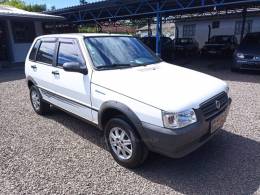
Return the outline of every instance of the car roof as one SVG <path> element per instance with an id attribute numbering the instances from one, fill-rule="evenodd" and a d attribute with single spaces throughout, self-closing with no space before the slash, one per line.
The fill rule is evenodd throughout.
<path id="1" fill-rule="evenodd" d="M 110 36 L 112 37 L 116 36 L 120 37 L 124 36 L 131 37 L 131 35 L 123 34 L 118 34 L 102 33 L 67 33 L 65 34 L 54 34 L 39 36 L 38 38 L 42 39 L 43 38 L 78 38 L 91 37 L 95 37 Z"/>
<path id="2" fill-rule="evenodd" d="M 250 32 L 248 33 L 246 34 L 248 35 L 260 35 L 260 32 Z"/>
<path id="3" fill-rule="evenodd" d="M 152 37 L 145 36 L 147 37 L 143 37 L 139 38 L 142 40 L 149 39 L 156 39 L 156 37 L 154 36 L 150 36 Z M 161 36 L 160 39 L 172 39 L 169 37 Z"/>
<path id="4" fill-rule="evenodd" d="M 215 36 L 211 36 L 214 37 L 234 37 L 234 35 L 213 35 Z"/>
<path id="5" fill-rule="evenodd" d="M 189 37 L 185 37 L 183 38 L 175 38 L 177 39 L 181 39 L 179 40 L 183 39 L 187 39 L 185 40 L 190 39 L 188 40 L 194 39 Z"/>

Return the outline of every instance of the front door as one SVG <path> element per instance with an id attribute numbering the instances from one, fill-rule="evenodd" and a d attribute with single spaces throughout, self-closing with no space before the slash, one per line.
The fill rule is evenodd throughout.
<path id="1" fill-rule="evenodd" d="M 0 61 L 7 61 L 8 59 L 8 49 L 7 45 L 8 45 L 7 39 L 6 24 L 2 21 L 0 21 Z"/>
<path id="2" fill-rule="evenodd" d="M 50 99 L 54 104 L 70 112 L 90 121 L 92 121 L 92 113 L 90 97 L 90 76 L 75 72 L 70 72 L 64 71 L 63 66 L 64 63 L 72 62 L 76 63 L 85 64 L 84 59 L 77 40 L 64 38 L 63 39 L 59 39 L 59 43 L 56 64 L 52 69 L 52 85 L 50 90 L 56 94 L 55 97 Z"/>

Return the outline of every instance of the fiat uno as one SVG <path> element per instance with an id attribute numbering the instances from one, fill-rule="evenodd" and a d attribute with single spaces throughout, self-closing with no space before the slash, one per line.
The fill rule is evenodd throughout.
<path id="1" fill-rule="evenodd" d="M 141 165 L 145 160 L 150 150 L 174 158 L 180 158 L 190 153 L 211 139 L 223 125 L 226 119 L 231 101 L 228 94 L 229 89 L 226 83 L 214 77 L 185 68 L 164 62 L 158 57 L 137 38 L 126 35 L 100 34 L 58 34 L 37 37 L 33 43 L 25 62 L 25 72 L 29 89 L 32 106 L 36 113 L 41 115 L 48 114 L 52 105 L 59 108 L 89 122 L 104 131 L 105 139 L 107 146 L 113 157 L 120 165 L 131 168 Z"/>

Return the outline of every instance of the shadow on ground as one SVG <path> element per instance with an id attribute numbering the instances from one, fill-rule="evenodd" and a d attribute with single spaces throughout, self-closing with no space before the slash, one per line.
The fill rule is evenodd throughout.
<path id="1" fill-rule="evenodd" d="M 243 137 L 229 132 L 223 129 L 208 143 L 198 150 L 184 158 L 180 159 L 172 159 L 156 154 L 151 153 L 145 164 L 140 168 L 133 170 L 135 173 L 152 182 L 155 183 L 167 186 L 178 192 L 186 194 L 252 194 L 258 190 L 260 183 L 260 143 L 254 140 Z M 106 148 L 103 139 L 103 133 L 95 128 L 78 119 L 72 117 L 61 111 L 56 109 L 47 117 L 50 119 L 60 123 L 78 135 L 104 149 Z"/>
<path id="2" fill-rule="evenodd" d="M 0 72 L 0 83 L 12 81 L 24 79 L 25 77 L 24 69 L 22 68 L 17 68 L 15 69 L 1 69 Z"/>

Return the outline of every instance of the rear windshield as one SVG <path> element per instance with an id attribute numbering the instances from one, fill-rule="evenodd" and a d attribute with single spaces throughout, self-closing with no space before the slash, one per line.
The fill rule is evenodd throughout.
<path id="1" fill-rule="evenodd" d="M 209 43 L 223 43 L 230 42 L 232 37 L 230 36 L 213 36 L 209 41 Z"/>
<path id="2" fill-rule="evenodd" d="M 143 38 L 139 39 L 144 42 L 156 42 L 156 37 L 145 37 Z M 168 43 L 172 41 L 172 39 L 168 37 L 162 37 L 159 39 L 163 42 Z"/>
<path id="3" fill-rule="evenodd" d="M 249 33 L 251 34 L 247 34 L 244 39 L 243 38 L 242 44 L 259 45 L 260 45 L 260 33 Z"/>

